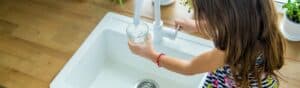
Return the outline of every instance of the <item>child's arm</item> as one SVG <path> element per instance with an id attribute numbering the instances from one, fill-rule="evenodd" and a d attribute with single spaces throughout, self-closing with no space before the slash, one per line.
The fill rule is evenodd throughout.
<path id="1" fill-rule="evenodd" d="M 217 68 L 223 64 L 224 58 L 224 52 L 220 50 L 216 49 L 212 49 L 211 51 L 208 51 L 196 57 L 190 61 L 182 60 L 183 59 L 178 59 L 174 57 L 171 57 L 167 55 L 163 56 L 160 57 L 160 61 L 159 62 L 161 66 L 166 68 L 172 71 L 183 74 L 188 75 L 205 72 L 211 71 Z M 146 41 L 145 45 L 142 45 L 131 43 L 129 40 L 128 44 L 130 49 L 133 53 L 146 58 L 156 63 L 158 57 L 160 53 L 157 52 L 153 49 L 151 37 L 146 37 L 149 38 L 148 41 Z"/>
<path id="2" fill-rule="evenodd" d="M 200 55 L 189 61 L 175 58 L 174 57 L 166 56 L 168 55 L 160 57 L 159 61 L 161 66 L 166 68 L 169 70 L 186 75 L 193 75 L 199 73 L 207 72 L 212 71 L 216 69 L 220 66 L 223 65 L 224 55 L 223 51 L 221 51 L 217 49 L 213 49 L 213 50 L 206 52 Z M 153 58 L 158 56 L 158 54 L 152 54 L 155 56 L 152 56 Z M 154 61 L 155 63 L 155 60 Z"/>

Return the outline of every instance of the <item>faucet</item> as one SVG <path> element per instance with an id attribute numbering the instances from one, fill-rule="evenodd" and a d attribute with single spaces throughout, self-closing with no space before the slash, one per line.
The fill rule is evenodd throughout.
<path id="1" fill-rule="evenodd" d="M 176 38 L 178 30 L 164 29 L 163 26 L 163 21 L 161 19 L 161 15 L 160 11 L 161 11 L 160 7 L 161 3 L 161 0 L 153 0 L 154 2 L 154 19 L 155 19 L 153 23 L 153 31 L 152 31 L 154 43 L 160 43 L 162 41 L 163 37 L 166 37 L 172 40 L 174 40 Z M 143 0 L 135 0 L 135 9 L 134 14 L 135 12 L 134 19 L 134 24 L 137 25 L 139 24 L 140 15 L 140 11 L 142 6 Z"/>
<path id="2" fill-rule="evenodd" d="M 176 38 L 178 30 L 164 29 L 163 26 L 163 21 L 161 19 L 161 15 L 160 10 L 161 12 L 160 6 L 161 8 L 160 4 L 161 6 L 161 0 L 154 0 L 154 17 L 155 19 L 153 23 L 153 39 L 155 43 L 158 43 L 162 41 L 163 37 L 166 37 L 172 40 L 174 40 Z"/>

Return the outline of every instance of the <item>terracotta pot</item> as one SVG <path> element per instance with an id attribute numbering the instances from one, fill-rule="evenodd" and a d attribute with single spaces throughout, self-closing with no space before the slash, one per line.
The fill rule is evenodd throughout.
<path id="1" fill-rule="evenodd" d="M 300 24 L 292 21 L 289 19 L 288 19 L 286 14 L 285 14 L 283 19 L 282 22 L 281 32 L 282 32 L 285 38 L 291 41 L 300 41 Z"/>

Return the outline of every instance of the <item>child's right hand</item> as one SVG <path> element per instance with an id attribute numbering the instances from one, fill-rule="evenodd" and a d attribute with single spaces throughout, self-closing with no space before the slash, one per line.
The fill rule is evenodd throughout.
<path id="1" fill-rule="evenodd" d="M 175 21 L 175 26 L 178 27 L 176 26 L 181 26 L 181 29 L 186 32 L 190 33 L 194 33 L 199 31 L 198 30 L 196 26 L 195 20 L 189 19 L 178 19 L 176 20 Z"/>

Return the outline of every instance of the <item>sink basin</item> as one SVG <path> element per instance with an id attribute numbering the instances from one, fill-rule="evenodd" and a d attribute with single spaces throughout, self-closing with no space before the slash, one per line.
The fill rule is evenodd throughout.
<path id="1" fill-rule="evenodd" d="M 156 82 L 157 86 L 156 88 L 201 88 L 203 80 L 206 77 L 207 73 L 198 74 L 193 76 L 186 76 L 173 72 L 169 71 L 164 68 L 159 68 L 153 63 L 141 57 L 137 56 L 130 52 L 127 44 L 126 27 L 129 23 L 132 23 L 132 18 L 116 14 L 116 13 L 109 12 L 94 29 L 85 41 L 50 84 L 50 88 L 135 88 L 143 80 L 151 80 Z M 164 37 L 161 43 L 154 46 L 157 51 L 166 53 L 168 55 L 188 60 L 195 56 L 213 48 L 212 42 L 204 39 L 192 36 L 179 32 L 175 40 L 170 40 Z M 146 24 L 152 27 L 152 24 L 148 23 Z M 171 28 L 163 27 L 169 29 Z"/>

